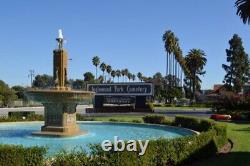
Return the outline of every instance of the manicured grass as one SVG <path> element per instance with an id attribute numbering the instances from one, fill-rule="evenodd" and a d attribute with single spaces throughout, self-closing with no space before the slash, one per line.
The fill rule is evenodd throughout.
<path id="1" fill-rule="evenodd" d="M 197 165 L 205 165 L 209 166 L 213 165 L 228 166 L 235 166 L 233 165 L 242 166 L 246 166 L 250 165 L 250 123 L 247 124 L 227 123 L 228 129 L 228 138 L 232 140 L 233 144 L 233 148 L 232 151 L 227 154 L 220 155 L 210 159 L 205 160 L 201 162 L 197 163 Z"/>

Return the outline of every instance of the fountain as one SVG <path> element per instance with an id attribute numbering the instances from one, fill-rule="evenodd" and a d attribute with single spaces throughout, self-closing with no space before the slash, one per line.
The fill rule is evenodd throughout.
<path id="1" fill-rule="evenodd" d="M 45 119 L 44 126 L 41 127 L 41 131 L 31 133 L 34 135 L 45 136 L 54 136 L 63 137 L 80 135 L 86 133 L 86 131 L 80 131 L 79 127 L 76 123 L 76 108 L 77 104 L 81 103 L 84 101 L 91 101 L 94 95 L 94 92 L 84 91 L 79 91 L 73 90 L 66 84 L 68 83 L 67 78 L 67 66 L 68 58 L 67 51 L 63 48 L 63 44 L 64 38 L 63 40 L 62 30 L 59 30 L 58 38 L 56 38 L 58 45 L 58 49 L 53 50 L 53 74 L 54 82 L 55 86 L 53 88 L 44 90 L 45 89 L 34 89 L 26 91 L 26 95 L 27 95 L 29 99 L 40 102 L 44 105 L 44 117 Z"/>

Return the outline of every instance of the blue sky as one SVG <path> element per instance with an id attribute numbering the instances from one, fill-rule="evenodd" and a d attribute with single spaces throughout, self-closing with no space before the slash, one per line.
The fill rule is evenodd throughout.
<path id="1" fill-rule="evenodd" d="M 12 86 L 18 84 L 25 85 L 29 85 L 28 70 L 34 68 L 36 74 L 52 74 L 52 51 L 56 46 L 57 29 L 62 28 L 67 42 L 65 47 L 68 51 L 69 55 L 73 60 L 69 62 L 69 77 L 74 79 L 79 78 L 83 78 L 83 73 L 90 71 L 94 73 L 95 69 L 92 64 L 91 60 L 93 56 L 99 56 L 101 60 L 109 64 L 116 69 L 128 68 L 132 73 L 142 72 L 145 76 L 150 76 L 157 72 L 165 73 L 165 67 L 166 63 L 162 35 L 166 30 L 171 29 L 179 39 L 181 47 L 185 55 L 191 48 L 199 48 L 204 50 L 207 55 L 208 62 L 206 68 L 207 73 L 203 78 L 203 88 L 212 88 L 213 84 L 222 82 L 224 76 L 224 72 L 221 66 L 225 61 L 225 49 L 229 47 L 228 41 L 235 32 L 242 38 L 245 49 L 249 54 L 250 48 L 250 25 L 244 25 L 236 14 L 236 9 L 234 6 L 234 0 L 154 0 L 107 0 L 103 1 L 99 0 L 52 0 L 35 1 L 27 0 L 23 1 L 15 0 L 10 0 L 6 1 L 2 1 L 0 7 L 0 78 Z"/>

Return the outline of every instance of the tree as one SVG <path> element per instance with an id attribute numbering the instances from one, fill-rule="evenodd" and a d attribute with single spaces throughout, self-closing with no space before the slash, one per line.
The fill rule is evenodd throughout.
<path id="1" fill-rule="evenodd" d="M 105 72 L 107 67 L 105 63 L 103 63 L 105 62 L 101 63 L 100 68 L 103 73 L 103 78 L 105 78 L 104 75 Z"/>
<path id="2" fill-rule="evenodd" d="M 132 78 L 132 73 L 128 72 L 127 76 L 129 80 L 129 83 Z"/>
<path id="3" fill-rule="evenodd" d="M 141 72 L 138 72 L 137 74 L 137 78 L 141 81 L 142 81 L 142 78 L 143 76 Z"/>
<path id="4" fill-rule="evenodd" d="M 45 74 L 41 75 L 36 75 L 36 76 L 33 82 L 33 86 L 39 88 L 48 88 L 54 86 L 54 80 L 52 76 Z"/>
<path id="5" fill-rule="evenodd" d="M 13 101 L 17 99 L 17 95 L 16 97 L 15 92 L 14 90 L 9 88 L 9 87 L 4 81 L 0 80 L 0 106 L 9 107 L 13 102 Z"/>
<path id="6" fill-rule="evenodd" d="M 84 89 L 86 87 L 85 84 L 84 80 L 80 79 L 75 79 L 77 80 L 70 80 L 71 83 L 72 81 L 71 85 L 72 83 L 72 88 L 75 89 Z"/>
<path id="7" fill-rule="evenodd" d="M 83 77 L 84 75 L 84 81 L 89 83 L 90 82 L 94 82 L 94 76 L 91 72 L 88 72 L 84 73 Z"/>
<path id="8" fill-rule="evenodd" d="M 199 80 L 199 75 L 203 75 L 205 74 L 204 67 L 206 64 L 207 60 L 205 56 L 206 56 L 203 50 L 199 49 L 191 49 L 188 54 L 185 58 L 186 62 L 186 65 L 190 73 L 190 76 L 192 88 L 192 98 L 194 102 L 196 101 L 195 96 L 196 89 L 198 82 L 201 82 L 200 78 Z"/>
<path id="9" fill-rule="evenodd" d="M 226 49 L 227 61 L 229 63 L 228 65 L 224 64 L 222 66 L 223 68 L 226 72 L 226 74 L 223 81 L 227 87 L 237 93 L 241 91 L 245 83 L 247 82 L 249 73 L 249 62 L 248 55 L 245 53 L 241 38 L 236 34 L 235 34 L 231 40 L 229 40 L 230 49 Z"/>
<path id="10" fill-rule="evenodd" d="M 12 86 L 14 87 L 10 88 L 14 90 L 16 95 L 18 98 L 19 99 L 24 99 L 25 98 L 24 94 L 25 88 L 23 86 L 17 85 L 16 86 Z"/>
<path id="11" fill-rule="evenodd" d="M 112 70 L 111 73 L 112 79 L 113 77 L 113 81 L 114 83 L 114 79 L 116 75 L 116 71 L 114 70 Z"/>
<path id="12" fill-rule="evenodd" d="M 177 39 L 174 34 L 171 30 L 167 30 L 169 31 L 166 31 L 163 35 L 162 39 L 164 43 L 165 49 L 167 53 L 166 62 L 166 75 L 172 74 L 172 70 L 174 74 L 174 70 L 173 68 L 174 64 L 174 55 L 172 55 L 176 46 L 177 46 L 178 39 Z"/>
<path id="13" fill-rule="evenodd" d="M 110 78 L 110 74 L 112 70 L 112 67 L 109 65 L 107 65 L 106 70 Z"/>
<path id="14" fill-rule="evenodd" d="M 121 73 L 123 77 L 123 81 L 124 83 L 124 78 L 126 74 L 126 72 L 124 68 L 122 71 L 121 69 Z"/>
<path id="15" fill-rule="evenodd" d="M 128 78 L 129 71 L 126 67 L 124 70 L 124 75 Z M 126 79 L 126 81 L 127 81 L 127 80 Z"/>
<path id="16" fill-rule="evenodd" d="M 98 72 L 97 68 L 100 63 L 100 58 L 98 56 L 94 56 L 92 60 L 93 65 L 96 67 L 96 75 L 95 79 L 97 79 L 97 70 Z"/>
<path id="17" fill-rule="evenodd" d="M 237 10 L 236 14 L 239 15 L 245 25 L 246 23 L 250 24 L 250 0 L 237 0 L 235 3 L 236 8 L 237 6 Z"/>
<path id="18" fill-rule="evenodd" d="M 135 74 L 131 74 L 133 75 L 131 76 L 133 81 L 134 82 L 136 78 Z"/>
<path id="19" fill-rule="evenodd" d="M 116 70 L 116 75 L 118 79 L 118 83 L 119 81 L 119 79 L 121 75 L 121 71 L 120 70 Z"/>

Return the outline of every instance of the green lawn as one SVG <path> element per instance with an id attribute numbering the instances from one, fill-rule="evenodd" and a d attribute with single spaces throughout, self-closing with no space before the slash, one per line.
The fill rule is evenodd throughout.
<path id="1" fill-rule="evenodd" d="M 227 123 L 228 127 L 228 138 L 232 140 L 233 144 L 233 148 L 231 152 L 227 154 L 223 154 L 210 159 L 208 159 L 198 163 L 197 165 L 208 166 L 215 165 L 224 166 L 250 166 L 250 123 L 246 124 Z"/>

